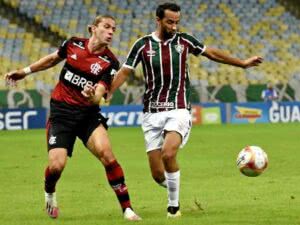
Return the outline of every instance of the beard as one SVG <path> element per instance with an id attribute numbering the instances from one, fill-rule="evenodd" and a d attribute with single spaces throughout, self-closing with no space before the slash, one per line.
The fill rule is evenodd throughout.
<path id="1" fill-rule="evenodd" d="M 163 36 L 165 39 L 169 39 L 173 37 L 175 33 L 175 31 L 171 31 L 169 32 L 165 30 L 163 32 Z"/>

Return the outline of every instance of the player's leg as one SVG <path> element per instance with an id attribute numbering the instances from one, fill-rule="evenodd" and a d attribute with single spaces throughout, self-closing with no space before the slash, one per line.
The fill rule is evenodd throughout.
<path id="1" fill-rule="evenodd" d="M 48 165 L 45 170 L 45 178 L 44 182 L 45 194 L 45 198 L 46 210 L 49 216 L 53 218 L 57 218 L 59 213 L 56 196 L 56 191 L 55 189 L 57 181 L 58 181 L 65 166 L 67 161 L 67 150 L 63 148 L 55 148 L 50 151 L 49 150 L 48 157 L 49 161 Z"/>
<path id="2" fill-rule="evenodd" d="M 167 187 L 164 173 L 165 169 L 162 160 L 161 153 L 161 149 L 164 141 L 163 136 L 163 130 L 165 117 L 166 113 L 164 112 L 157 113 L 145 113 L 143 116 L 142 127 L 144 134 L 145 145 L 148 158 L 149 166 L 151 171 L 152 177 L 160 186 Z"/>
<path id="3" fill-rule="evenodd" d="M 176 157 L 178 150 L 181 144 L 181 135 L 174 131 L 170 131 L 165 133 L 165 138 L 164 143 L 162 149 L 162 159 L 165 169 L 165 174 L 167 186 L 168 194 L 168 217 L 178 217 L 181 215 L 179 209 L 179 201 L 180 179 L 180 173 L 179 166 L 177 162 Z"/>
<path id="4" fill-rule="evenodd" d="M 179 201 L 180 179 L 180 173 L 179 166 L 176 159 L 177 153 L 179 148 L 184 146 L 188 139 L 191 128 L 191 116 L 189 111 L 185 109 L 179 109 L 177 110 L 171 110 L 168 114 L 166 122 L 164 128 L 165 133 L 165 137 L 164 142 L 162 148 L 162 159 L 165 169 L 165 175 L 167 183 L 168 191 L 168 214 L 167 214 L 169 218 L 179 217 L 181 215 L 179 209 Z"/>
<path id="5" fill-rule="evenodd" d="M 48 152 L 48 166 L 46 167 L 45 174 L 45 190 L 47 193 L 51 193 L 55 192 L 55 187 L 57 182 L 60 177 L 63 170 L 67 162 L 67 150 L 63 148 L 55 148 Z"/>
<path id="6" fill-rule="evenodd" d="M 149 164 L 151 172 L 153 178 L 157 183 L 163 187 L 167 188 L 167 185 L 164 172 L 165 171 L 164 166 L 162 161 L 161 150 L 162 149 L 156 149 L 147 152 Z"/>
<path id="7" fill-rule="evenodd" d="M 179 167 L 176 159 L 177 153 L 182 141 L 181 135 L 175 131 L 165 131 L 165 137 L 164 142 L 162 148 L 161 156 L 163 164 L 165 168 L 165 171 L 170 173 L 175 172 L 179 170 Z"/>
<path id="8" fill-rule="evenodd" d="M 48 155 L 48 165 L 45 170 L 45 197 L 46 209 L 49 216 L 53 218 L 58 218 L 58 209 L 56 197 L 56 185 L 66 165 L 67 161 L 67 157 L 72 155 L 73 146 L 76 138 L 74 131 L 70 127 L 63 124 L 61 122 L 57 123 L 52 120 L 49 120 L 47 126 L 47 133 Z"/>
<path id="9" fill-rule="evenodd" d="M 107 131 L 101 124 L 92 132 L 86 143 L 87 148 L 100 160 L 105 168 L 108 181 L 115 193 L 118 199 L 124 214 L 124 218 L 128 220 L 141 220 L 141 218 L 133 212 L 132 208 L 127 187 L 125 183 L 124 173 L 121 167 L 117 161 L 111 149 L 111 145 Z"/>

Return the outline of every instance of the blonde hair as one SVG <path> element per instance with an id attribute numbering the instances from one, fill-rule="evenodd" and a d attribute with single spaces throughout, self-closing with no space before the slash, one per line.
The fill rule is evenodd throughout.
<path id="1" fill-rule="evenodd" d="M 102 19 L 107 18 L 109 18 L 115 21 L 115 18 L 113 16 L 109 15 L 99 15 L 94 19 L 93 23 L 88 25 L 87 28 L 89 33 L 92 34 L 92 26 L 96 26 L 103 21 L 102 20 Z"/>

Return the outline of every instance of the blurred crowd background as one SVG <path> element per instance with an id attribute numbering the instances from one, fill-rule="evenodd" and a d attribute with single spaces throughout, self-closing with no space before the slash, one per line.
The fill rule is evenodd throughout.
<path id="1" fill-rule="evenodd" d="M 192 102 L 232 102 L 261 101 L 261 91 L 268 84 L 272 84 L 279 94 L 279 101 L 300 101 L 300 0 L 178 0 L 174 1 L 181 6 L 182 16 L 179 30 L 191 33 L 206 45 L 222 49 L 240 58 L 244 58 L 254 55 L 261 55 L 264 59 L 264 63 L 256 68 L 245 70 L 212 62 L 203 57 L 191 57 L 189 63 L 191 74 L 190 80 L 193 86 Z M 136 39 L 155 30 L 155 9 L 162 1 L 154 0 L 20 0 L 0 0 L 0 74 L 4 74 L 10 70 L 26 66 L 43 56 L 56 50 L 63 40 L 72 36 L 89 37 L 87 27 L 98 14 L 110 14 L 116 17 L 118 27 L 111 47 L 113 52 L 118 56 L 121 63 L 123 63 L 131 46 Z M 5 82 L 0 81 L 0 107 L 31 107 L 42 106 L 47 107 L 50 93 L 57 81 L 61 64 L 47 71 L 38 73 L 28 77 L 23 81 L 19 83 L 16 89 L 10 90 L 5 86 Z M 137 104 L 141 103 L 143 84 L 142 70 L 138 68 L 135 73 L 114 97 L 110 104 Z"/>

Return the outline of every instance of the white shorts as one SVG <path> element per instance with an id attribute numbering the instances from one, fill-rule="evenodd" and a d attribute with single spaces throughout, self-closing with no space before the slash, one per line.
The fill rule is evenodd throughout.
<path id="1" fill-rule="evenodd" d="M 143 113 L 142 127 L 144 134 L 146 148 L 146 152 L 148 152 L 157 149 L 161 149 L 163 144 L 164 138 L 164 131 L 176 131 L 181 135 L 182 139 L 181 148 L 185 145 L 188 139 L 191 130 L 192 122 L 192 118 L 190 112 L 186 109 L 177 109 L 173 110 L 155 113 Z"/>

